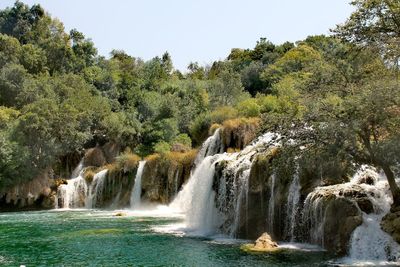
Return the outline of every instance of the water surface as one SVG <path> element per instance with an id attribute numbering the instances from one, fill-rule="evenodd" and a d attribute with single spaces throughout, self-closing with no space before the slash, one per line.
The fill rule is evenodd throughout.
<path id="1" fill-rule="evenodd" d="M 209 238 L 190 237 L 156 230 L 161 229 L 166 225 L 182 223 L 182 218 L 169 216 L 165 214 L 139 213 L 128 213 L 127 216 L 117 217 L 115 211 L 81 210 L 73 210 L 63 211 L 56 210 L 52 211 L 4 213 L 0 214 L 0 265 L 11 266 L 25 265 L 30 266 L 321 266 L 328 265 L 330 257 L 326 252 L 311 250 L 286 249 L 278 253 L 264 254 L 249 254 L 240 250 L 241 242 L 233 240 L 220 238 L 215 239 Z"/>

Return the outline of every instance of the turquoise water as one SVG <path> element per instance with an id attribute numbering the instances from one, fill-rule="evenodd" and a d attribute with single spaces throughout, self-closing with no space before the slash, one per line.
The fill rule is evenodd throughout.
<path id="1" fill-rule="evenodd" d="M 330 258 L 325 252 L 317 251 L 291 250 L 287 249 L 276 253 L 264 254 L 249 254 L 240 250 L 240 242 L 227 239 L 213 239 L 193 237 L 161 232 L 155 229 L 181 222 L 181 218 L 140 214 L 130 214 L 118 218 L 113 211 L 80 210 L 82 211 L 52 211 L 5 213 L 0 213 L 0 265 L 9 266 L 18 266 L 22 265 L 31 266 L 324 266 Z"/>

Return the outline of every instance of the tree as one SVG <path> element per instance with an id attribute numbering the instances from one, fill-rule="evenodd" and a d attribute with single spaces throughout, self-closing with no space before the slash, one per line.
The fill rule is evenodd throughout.
<path id="1" fill-rule="evenodd" d="M 207 90 L 210 96 L 211 105 L 214 107 L 219 106 L 223 106 L 234 105 L 239 101 L 249 96 L 245 92 L 241 82 L 240 75 L 232 71 L 225 70 L 220 73 L 218 78 L 210 82 L 209 86 L 208 86 Z"/>
<path id="2" fill-rule="evenodd" d="M 385 57 L 398 67 L 400 58 L 400 2 L 397 0 L 355 0 L 350 3 L 356 7 L 356 11 L 352 13 L 347 22 L 342 25 L 338 25 L 334 32 L 343 39 L 361 46 L 371 46 L 382 53 Z"/>

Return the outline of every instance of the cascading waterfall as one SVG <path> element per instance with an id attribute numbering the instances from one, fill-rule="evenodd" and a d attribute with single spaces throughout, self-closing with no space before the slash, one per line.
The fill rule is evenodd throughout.
<path id="1" fill-rule="evenodd" d="M 206 235 L 214 233 L 218 223 L 218 218 L 219 218 L 215 203 L 215 193 L 212 189 L 213 180 L 215 171 L 215 163 L 222 159 L 224 154 L 217 154 L 223 152 L 224 148 L 222 142 L 220 129 L 217 129 L 203 144 L 197 156 L 188 182 L 183 187 L 169 206 L 174 210 L 181 212 L 185 214 L 185 222 L 187 230 L 199 235 Z"/>
<path id="2" fill-rule="evenodd" d="M 85 207 L 88 208 L 95 208 L 98 200 L 101 195 L 102 195 L 104 188 L 104 181 L 108 171 L 109 170 L 105 169 L 95 174 L 91 183 L 88 190 L 88 195 L 86 199 Z"/>
<path id="3" fill-rule="evenodd" d="M 141 198 L 142 188 L 141 183 L 143 171 L 146 163 L 146 161 L 140 161 L 138 166 L 137 173 L 136 173 L 134 186 L 131 193 L 130 201 L 130 205 L 131 209 L 135 209 L 140 207 L 141 202 Z"/>
<path id="4" fill-rule="evenodd" d="M 67 208 L 78 208 L 85 207 L 85 202 L 87 197 L 88 187 L 86 182 L 84 178 L 80 175 L 74 179 L 68 180 L 68 184 L 62 185 L 58 188 L 57 196 L 58 200 L 57 203 L 58 207 Z"/>
<path id="5" fill-rule="evenodd" d="M 268 215 L 267 219 L 268 223 L 268 231 L 269 233 L 273 233 L 274 231 L 274 225 L 275 207 L 275 187 L 276 179 L 276 175 L 274 172 L 270 178 L 270 197 L 268 205 Z"/>
<path id="6" fill-rule="evenodd" d="M 330 186 L 318 187 L 312 192 L 307 197 L 304 204 L 303 219 L 308 229 L 310 237 L 310 241 L 317 244 L 324 245 L 324 225 L 325 215 L 324 198 L 328 195 L 332 195 L 338 198 L 346 197 L 347 193 L 355 189 L 364 191 L 373 206 L 373 212 L 369 214 L 362 212 L 363 223 L 354 230 L 352 234 L 349 246 L 349 257 L 344 260 L 347 262 L 372 261 L 396 261 L 400 260 L 400 246 L 395 242 L 391 236 L 386 233 L 381 229 L 380 224 L 383 216 L 390 210 L 391 200 L 388 184 L 385 177 L 377 173 L 373 167 L 363 165 L 348 183 L 334 185 Z M 367 184 L 361 181 L 366 177 L 373 178 L 373 184 Z"/>
<path id="7" fill-rule="evenodd" d="M 361 185 L 368 193 L 369 198 L 374 206 L 374 213 L 369 214 L 363 213 L 363 224 L 354 230 L 350 242 L 349 256 L 351 260 L 376 261 L 400 261 L 400 245 L 395 242 L 391 236 L 386 233 L 381 229 L 380 224 L 384 215 L 389 212 L 392 201 L 389 190 L 388 184 L 385 178 L 375 173 L 376 181 L 375 185 L 361 184 Z M 355 176 L 354 180 L 358 180 L 362 176 L 362 172 L 358 172 Z M 371 169 L 366 169 L 367 172 L 371 173 Z"/>
<path id="8" fill-rule="evenodd" d="M 299 177 L 298 170 L 296 170 L 289 188 L 287 203 L 287 218 L 286 223 L 287 223 L 286 227 L 287 239 L 293 242 L 296 240 L 295 231 L 299 206 L 300 196 L 300 189 L 301 189 Z"/>
<path id="9" fill-rule="evenodd" d="M 214 155 L 219 154 L 224 152 L 224 147 L 222 141 L 221 133 L 221 129 L 219 128 L 217 129 L 216 129 L 213 135 L 206 139 L 198 153 L 196 158 L 194 164 L 195 167 L 199 165 L 205 158 L 205 157 Z"/>
<path id="10" fill-rule="evenodd" d="M 186 215 L 185 221 L 187 230 L 197 235 L 208 235 L 213 234 L 219 222 L 218 212 L 215 205 L 215 193 L 212 189 L 216 161 L 221 158 L 222 155 L 217 155 L 213 156 L 207 156 L 195 170 L 191 176 L 188 182 L 178 194 L 174 201 L 170 205 L 171 208 L 185 213 Z"/>
<path id="11" fill-rule="evenodd" d="M 222 150 L 219 129 L 204 144 L 197 158 L 197 164 L 188 182 L 178 194 L 174 201 L 171 203 L 170 207 L 176 210 L 180 210 L 186 214 L 186 225 L 189 231 L 193 231 L 199 234 L 207 234 L 214 233 L 216 229 L 222 226 L 224 232 L 228 233 L 232 236 L 235 236 L 240 224 L 239 218 L 242 211 L 247 212 L 248 208 L 248 183 L 252 160 L 257 153 L 264 151 L 272 145 L 276 145 L 277 134 L 269 133 L 262 136 L 239 153 L 210 155 Z M 215 202 L 216 196 L 212 188 L 216 164 L 223 161 L 227 163 L 223 176 L 218 182 L 218 192 L 217 203 Z M 225 228 L 223 224 L 224 221 L 230 221 Z M 231 209 L 233 213 L 227 214 Z"/>

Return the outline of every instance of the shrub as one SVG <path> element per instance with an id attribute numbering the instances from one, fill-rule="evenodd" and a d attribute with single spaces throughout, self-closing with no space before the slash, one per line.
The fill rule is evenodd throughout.
<path id="1" fill-rule="evenodd" d="M 258 117 L 260 114 L 261 109 L 259 105 L 257 103 L 256 99 L 251 98 L 240 102 L 237 106 L 238 114 L 244 117 Z"/>
<path id="2" fill-rule="evenodd" d="M 170 151 L 171 149 L 171 148 L 170 144 L 164 141 L 160 141 L 158 142 L 153 146 L 153 150 L 157 153 L 162 154 L 164 154 Z"/>
<path id="3" fill-rule="evenodd" d="M 213 123 L 217 123 L 221 124 L 223 121 L 231 119 L 236 118 L 238 117 L 238 113 L 236 109 L 232 107 L 228 106 L 222 106 L 224 107 L 219 107 L 213 111 L 210 115 L 211 121 Z"/>
<path id="4" fill-rule="evenodd" d="M 192 141 L 190 137 L 186 134 L 180 134 L 176 136 L 173 141 L 173 144 L 181 144 L 185 146 L 190 149 L 192 146 Z"/>
<path id="5" fill-rule="evenodd" d="M 202 113 L 197 117 L 195 118 L 190 127 L 190 133 L 194 142 L 195 141 L 196 144 L 201 144 L 203 140 L 207 137 L 208 131 L 211 125 L 211 118 L 209 114 L 207 113 Z"/>
<path id="6" fill-rule="evenodd" d="M 124 172 L 132 170 L 138 166 L 138 162 L 139 162 L 141 158 L 137 155 L 130 152 L 131 151 L 127 151 L 125 152 L 116 158 L 116 163 L 119 170 L 124 170 Z"/>

